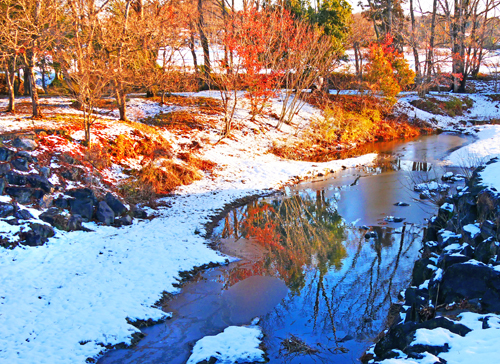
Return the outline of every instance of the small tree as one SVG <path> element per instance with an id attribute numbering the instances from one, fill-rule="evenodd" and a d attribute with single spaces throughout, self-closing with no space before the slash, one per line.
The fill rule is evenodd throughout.
<path id="1" fill-rule="evenodd" d="M 91 127 L 97 119 L 95 112 L 96 103 L 102 96 L 111 79 L 105 55 L 101 45 L 101 38 L 102 30 L 99 18 L 100 13 L 93 0 L 72 0 L 68 2 L 68 11 L 66 21 L 60 25 L 60 30 L 58 38 L 58 47 L 59 51 L 55 52 L 55 57 L 62 67 L 62 71 L 69 87 L 74 93 L 83 112 L 83 123 L 85 134 L 85 144 L 90 147 L 91 143 Z"/>
<path id="2" fill-rule="evenodd" d="M 395 96 L 403 89 L 413 82 L 415 74 L 410 68 L 408 63 L 402 54 L 397 51 L 392 45 L 392 37 L 388 34 L 382 43 L 373 43 L 370 47 L 369 58 L 369 62 L 366 67 L 366 79 L 372 92 L 382 92 L 391 107 L 396 101 Z"/>

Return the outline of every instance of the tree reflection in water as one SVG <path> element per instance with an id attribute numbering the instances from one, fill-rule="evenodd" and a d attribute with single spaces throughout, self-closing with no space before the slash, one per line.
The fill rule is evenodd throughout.
<path id="1" fill-rule="evenodd" d="M 261 199 L 229 213 L 219 230 L 219 237 L 228 244 L 242 238 L 256 242 L 265 248 L 266 253 L 260 258 L 227 271 L 223 281 L 227 288 L 239 281 L 254 275 L 267 275 L 281 278 L 290 290 L 289 294 L 275 310 L 266 316 L 262 323 L 270 356 L 279 356 L 278 348 L 281 340 L 290 334 L 297 335 L 316 348 L 321 348 L 320 358 L 336 355 L 352 349 L 355 358 L 362 350 L 355 343 L 370 342 L 384 327 L 388 311 L 398 293 L 407 284 L 417 251 L 421 228 L 411 225 L 403 225 L 396 234 L 392 228 L 376 226 L 370 229 L 378 234 L 376 239 L 365 240 L 366 231 L 347 224 L 337 212 L 335 199 L 325 199 L 325 190 L 308 193 L 286 195 L 273 199 Z M 303 357 L 299 362 L 304 363 Z"/>

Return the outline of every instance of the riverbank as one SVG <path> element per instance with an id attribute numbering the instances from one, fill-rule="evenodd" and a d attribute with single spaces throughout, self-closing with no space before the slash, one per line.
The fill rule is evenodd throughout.
<path id="1" fill-rule="evenodd" d="M 389 364 L 418 363 L 471 363 L 480 361 L 488 363 L 496 362 L 498 355 L 498 341 L 500 337 L 500 249 L 499 239 L 500 205 L 500 194 L 499 131 L 498 126 L 484 126 L 478 133 L 478 141 L 450 154 L 450 162 L 481 163 L 469 177 L 466 187 L 442 202 L 437 215 L 430 220 L 423 243 L 422 256 L 415 264 L 410 287 L 403 292 L 404 304 L 399 305 L 399 318 L 367 353 L 364 357 L 364 362 Z"/>
<path id="2" fill-rule="evenodd" d="M 220 131 L 223 127 L 219 116 L 205 114 L 196 132 L 173 128 L 162 130 L 161 135 L 169 144 L 168 151 L 177 154 L 195 149 L 198 156 L 217 164 L 212 171 L 203 172 L 200 180 L 179 188 L 170 196 L 162 199 L 157 210 L 148 212 L 157 216 L 151 220 L 135 220 L 131 225 L 117 228 L 92 222 L 82 222 L 82 226 L 93 231 L 63 231 L 58 228 L 43 246 L 20 246 L 12 250 L 1 250 L 0 279 L 3 283 L 0 295 L 0 358 L 5 361 L 29 363 L 83 363 L 89 358 L 96 358 L 107 348 L 122 343 L 129 344 L 139 332 L 138 326 L 145 321 L 160 321 L 170 316 L 153 306 L 162 296 L 162 292 L 176 293 L 180 272 L 210 263 L 224 263 L 228 259 L 209 248 L 204 237 L 206 223 L 226 205 L 240 198 L 279 188 L 284 185 L 345 168 L 372 163 L 375 154 L 323 163 L 317 163 L 283 160 L 269 153 L 274 141 L 288 142 L 320 112 L 306 104 L 297 116 L 295 125 L 286 125 L 279 131 L 274 128 L 276 121 L 272 117 L 251 121 L 247 109 L 238 107 L 233 135 L 220 141 Z M 0 116 L 0 125 L 3 133 L 21 130 L 66 130 L 61 134 L 48 134 L 42 138 L 55 144 L 44 144 L 53 154 L 81 152 L 81 148 L 76 148 L 83 139 L 82 129 L 67 121 L 81 112 L 71 107 L 71 99 L 55 98 L 48 101 L 42 109 L 50 117 L 43 120 L 33 120 L 22 114 Z M 113 140 L 120 135 L 132 135 L 136 125 L 119 123 L 110 110 L 104 109 L 94 129 L 94 141 Z M 190 105 L 179 108 L 142 99 L 131 99 L 129 114 L 136 120 L 174 111 L 193 111 Z M 112 191 L 112 186 L 125 177 L 126 172 L 141 163 L 143 155 L 135 158 L 128 156 L 123 165 L 112 164 L 104 169 L 105 183 L 98 185 L 103 194 Z M 64 188 L 84 188 L 94 181 L 83 178 L 68 182 L 61 171 L 51 184 Z M 82 164 L 83 176 L 93 175 L 93 166 Z M 9 238 L 19 236 L 12 230 L 1 232 Z M 7 144 L 9 149 L 19 152 L 14 145 Z M 48 159 L 49 167 L 59 169 Z M 30 210 L 34 218 L 39 217 L 35 211 Z M 199 97 L 211 96 L 205 93 Z"/>

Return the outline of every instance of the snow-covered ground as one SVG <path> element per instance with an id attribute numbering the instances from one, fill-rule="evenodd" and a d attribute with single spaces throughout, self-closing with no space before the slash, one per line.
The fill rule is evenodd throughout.
<path id="1" fill-rule="evenodd" d="M 17 363 L 84 363 L 87 358 L 98 356 L 107 344 L 130 343 L 133 334 L 139 330 L 126 321 L 166 318 L 166 314 L 152 305 L 160 299 L 162 291 L 175 292 L 178 272 L 211 262 L 224 262 L 227 258 L 210 249 L 205 239 L 199 235 L 209 217 L 237 198 L 258 193 L 263 190 L 278 188 L 296 177 L 307 177 L 313 174 L 371 162 L 376 156 L 372 154 L 347 160 L 324 163 L 293 162 L 281 160 L 267 152 L 273 140 L 289 138 L 294 129 L 285 125 L 285 131 L 260 131 L 258 124 L 249 123 L 247 110 L 238 109 L 236 121 L 241 124 L 234 137 L 215 144 L 220 135 L 208 133 L 203 155 L 219 164 L 215 174 L 176 191 L 176 196 L 168 199 L 172 207 L 160 209 L 158 217 L 150 221 L 135 222 L 131 227 L 115 228 L 86 224 L 93 232 L 59 232 L 42 247 L 18 247 L 12 250 L 0 249 L 0 362 Z M 24 127 L 57 125 L 57 121 L 35 121 L 19 116 L 1 115 L 0 120 L 0 133 Z M 127 127 L 107 118 L 93 135 L 123 132 Z M 157 112 L 158 105 L 136 100 L 131 103 L 130 114 L 137 112 Z M 304 122 L 319 111 L 305 105 L 298 118 Z M 187 141 L 166 131 L 165 135 L 177 146 Z M 74 112 L 65 105 L 64 99 L 59 101 L 62 112 Z M 72 137 L 81 138 L 81 132 L 76 132 Z M 1 108 L 6 100 L 0 100 Z"/>
<path id="2" fill-rule="evenodd" d="M 216 162 L 218 166 L 214 173 L 190 185 L 178 189 L 174 196 L 166 199 L 170 206 L 159 209 L 158 217 L 150 221 L 139 221 L 128 227 L 116 228 L 87 224 L 94 232 L 59 232 L 42 247 L 18 247 L 12 250 L 0 249 L 0 362 L 13 363 L 84 363 L 87 358 L 98 356 L 105 346 L 123 342 L 130 343 L 132 335 L 139 330 L 126 321 L 154 319 L 159 320 L 169 315 L 153 306 L 165 291 L 174 293 L 179 290 L 172 285 L 177 282 L 178 272 L 211 262 L 223 262 L 228 258 L 210 249 L 202 235 L 205 223 L 226 205 L 241 197 L 259 193 L 264 190 L 276 189 L 293 180 L 352 166 L 371 163 L 376 156 L 372 154 L 346 160 L 318 163 L 281 160 L 267 151 L 274 141 L 287 141 L 313 118 L 321 115 L 318 110 L 306 104 L 297 115 L 294 126 L 284 125 L 281 131 L 271 127 L 277 120 L 265 117 L 254 123 L 249 121 L 249 113 L 242 102 L 236 110 L 234 137 L 216 143 L 221 136 L 213 131 L 207 131 L 199 138 L 203 139 L 203 157 Z M 498 126 L 480 127 L 477 142 L 468 146 L 469 153 L 482 152 L 484 157 L 499 153 L 500 133 Z M 59 120 L 34 120 L 22 116 L 0 115 L 0 132 L 35 127 L 57 127 Z M 128 115 L 135 119 L 173 110 L 171 106 L 161 107 L 156 103 L 140 99 L 131 99 Z M 112 114 L 101 118 L 94 131 L 94 138 L 120 134 L 129 131 L 129 126 L 117 122 Z M 172 143 L 174 150 L 191 141 L 191 136 L 165 131 L 162 135 Z M 52 113 L 79 114 L 68 106 L 70 99 L 52 98 L 49 102 L 57 106 Z M 481 103 L 481 96 L 469 96 L 478 101 L 471 115 L 487 116 L 493 113 Z M 280 101 L 275 99 L 270 112 L 279 111 Z M 196 96 L 217 97 L 217 93 L 203 92 Z M 459 119 L 449 120 L 443 117 L 442 122 L 457 124 Z M 82 131 L 75 131 L 72 136 L 82 140 Z M 0 100 L 0 108 L 5 106 L 7 100 Z M 407 105 L 406 97 L 401 104 Z"/>

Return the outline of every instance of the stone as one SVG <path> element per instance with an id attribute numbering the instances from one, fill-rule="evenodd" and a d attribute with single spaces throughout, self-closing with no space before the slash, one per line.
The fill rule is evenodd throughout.
<path id="1" fill-rule="evenodd" d="M 84 230 L 83 225 L 82 227 L 83 219 L 80 215 L 71 215 L 68 220 L 67 223 L 67 231 L 73 231 L 80 230 Z"/>
<path id="2" fill-rule="evenodd" d="M 500 251 L 500 244 L 498 241 L 494 241 L 492 237 L 490 237 L 477 245 L 476 250 L 475 248 L 474 258 L 479 261 L 485 264 L 489 264 L 494 258 L 494 257 L 499 255 Z"/>
<path id="3" fill-rule="evenodd" d="M 25 220 L 29 220 L 34 218 L 32 214 L 27 210 L 23 209 L 19 209 L 14 213 L 14 217 L 15 217 L 18 219 Z"/>
<path id="4" fill-rule="evenodd" d="M 78 188 L 76 189 L 66 190 L 65 194 L 72 197 L 76 199 L 91 199 L 96 205 L 97 201 L 97 200 L 94 193 L 92 189 L 86 188 Z"/>
<path id="5" fill-rule="evenodd" d="M 115 220 L 115 225 L 121 226 L 125 225 L 126 226 L 132 225 L 133 219 L 130 215 L 125 215 L 116 219 Z"/>
<path id="6" fill-rule="evenodd" d="M 431 268 L 428 266 L 434 266 L 433 261 L 428 258 L 423 258 L 416 261 L 414 265 L 412 276 L 412 280 L 411 285 L 414 286 L 419 286 L 427 280 L 431 278 L 436 268 Z"/>
<path id="7" fill-rule="evenodd" d="M 41 188 L 44 192 L 48 193 L 52 193 L 54 189 L 53 185 L 49 182 L 47 178 L 38 174 L 31 174 L 27 176 L 27 183 L 32 187 L 37 188 Z"/>
<path id="8" fill-rule="evenodd" d="M 21 138 L 17 137 L 12 143 L 12 145 L 17 148 L 30 151 L 35 150 L 38 146 L 38 144 L 33 140 L 25 138 Z"/>
<path id="9" fill-rule="evenodd" d="M 2 195 L 3 194 L 6 183 L 6 181 L 3 177 L 1 178 L 0 179 L 0 195 Z"/>
<path id="10" fill-rule="evenodd" d="M 49 208 L 53 206 L 53 197 L 49 195 L 45 195 L 39 200 L 39 204 L 41 208 L 45 209 Z"/>
<path id="11" fill-rule="evenodd" d="M 51 173 L 51 171 L 49 167 L 41 167 L 40 170 L 40 174 L 44 177 L 48 179 L 50 177 Z"/>
<path id="12" fill-rule="evenodd" d="M 5 193 L 14 198 L 20 203 L 22 204 L 29 203 L 31 198 L 33 195 L 33 191 L 31 188 L 25 187 L 16 187 L 10 186 L 5 188 Z"/>
<path id="13" fill-rule="evenodd" d="M 30 163 L 34 161 L 34 159 L 32 155 L 28 152 L 23 150 L 24 151 L 17 151 L 19 152 L 15 153 L 15 157 L 18 157 L 26 159 Z"/>
<path id="14" fill-rule="evenodd" d="M 120 216 L 128 211 L 125 205 L 118 200 L 115 196 L 108 192 L 105 197 L 105 201 L 109 207 L 114 211 L 115 216 Z"/>
<path id="15" fill-rule="evenodd" d="M 479 299 L 482 307 L 489 312 L 496 313 L 500 313 L 500 272 L 496 271 L 492 268 L 476 261 L 476 264 L 466 263 L 455 264 L 449 267 L 444 273 L 441 282 L 438 300 L 438 304 L 444 303 L 447 304 L 454 302 L 459 302 L 462 300 Z"/>
<path id="16" fill-rule="evenodd" d="M 15 211 L 15 206 L 11 204 L 3 202 L 0 202 L 0 218 L 4 218 L 13 215 Z"/>
<path id="17" fill-rule="evenodd" d="M 21 186 L 23 186 L 27 184 L 27 179 L 25 175 L 20 174 L 13 171 L 11 171 L 6 174 L 6 176 L 7 182 L 12 185 Z"/>
<path id="18" fill-rule="evenodd" d="M 114 223 L 115 215 L 113 211 L 105 201 L 100 201 L 97 209 L 96 216 L 99 222 L 101 222 L 108 226 L 112 225 Z"/>
<path id="19" fill-rule="evenodd" d="M 11 167 L 10 163 L 6 162 L 8 163 L 0 163 L 0 175 L 4 175 L 10 171 L 11 171 L 12 167 Z"/>
<path id="20" fill-rule="evenodd" d="M 134 217 L 137 218 L 144 219 L 148 217 L 148 216 L 147 212 L 143 209 L 135 205 L 132 211 Z"/>
<path id="21" fill-rule="evenodd" d="M 20 244 L 31 246 L 40 246 L 44 244 L 49 238 L 55 235 L 55 233 L 52 227 L 44 224 L 36 223 L 29 223 L 30 230 L 22 232 L 20 235 L 21 239 Z"/>
<path id="22" fill-rule="evenodd" d="M 10 161 L 12 157 L 15 153 L 16 152 L 12 150 L 4 147 L 0 147 L 0 161 L 6 162 Z"/>
<path id="23" fill-rule="evenodd" d="M 489 188 L 485 188 L 478 195 L 477 199 L 478 221 L 490 220 L 496 222 L 500 219 L 500 194 L 497 192 Z"/>
<path id="24" fill-rule="evenodd" d="M 465 255 L 455 253 L 453 254 L 442 254 L 439 259 L 438 262 L 438 267 L 443 269 L 444 270 L 448 269 L 451 266 L 455 264 L 463 263 L 469 261 L 471 258 Z"/>
<path id="25" fill-rule="evenodd" d="M 26 159 L 22 158 L 16 158 L 11 161 L 12 167 L 18 170 L 26 172 L 29 171 L 29 163 Z"/>
<path id="26" fill-rule="evenodd" d="M 61 209 L 65 209 L 69 208 L 69 198 L 59 197 L 58 198 L 53 200 L 53 205 Z"/>
<path id="27" fill-rule="evenodd" d="M 400 350 L 408 354 L 422 352 L 428 350 L 428 348 L 421 348 L 414 346 L 409 346 L 414 339 L 416 330 L 419 329 L 427 329 L 431 330 L 440 327 L 444 328 L 457 335 L 464 336 L 472 330 L 464 325 L 455 322 L 443 317 L 439 317 L 420 323 L 411 322 L 401 323 L 392 327 L 388 332 L 376 345 L 374 351 L 379 359 L 385 359 L 391 357 L 392 350 Z M 440 347 L 434 346 L 432 350 L 433 352 L 438 353 L 447 350 L 442 346 L 443 350 L 439 349 Z"/>
<path id="28" fill-rule="evenodd" d="M 92 219 L 94 210 L 94 201 L 90 198 L 76 198 L 69 201 L 70 209 L 72 214 L 80 215 L 84 219 L 88 221 Z"/>
<path id="29" fill-rule="evenodd" d="M 495 223 L 494 223 L 490 220 L 487 220 L 483 221 L 480 228 L 481 230 L 481 235 L 483 239 L 488 239 L 488 238 L 496 236 L 497 232 L 497 227 Z"/>

